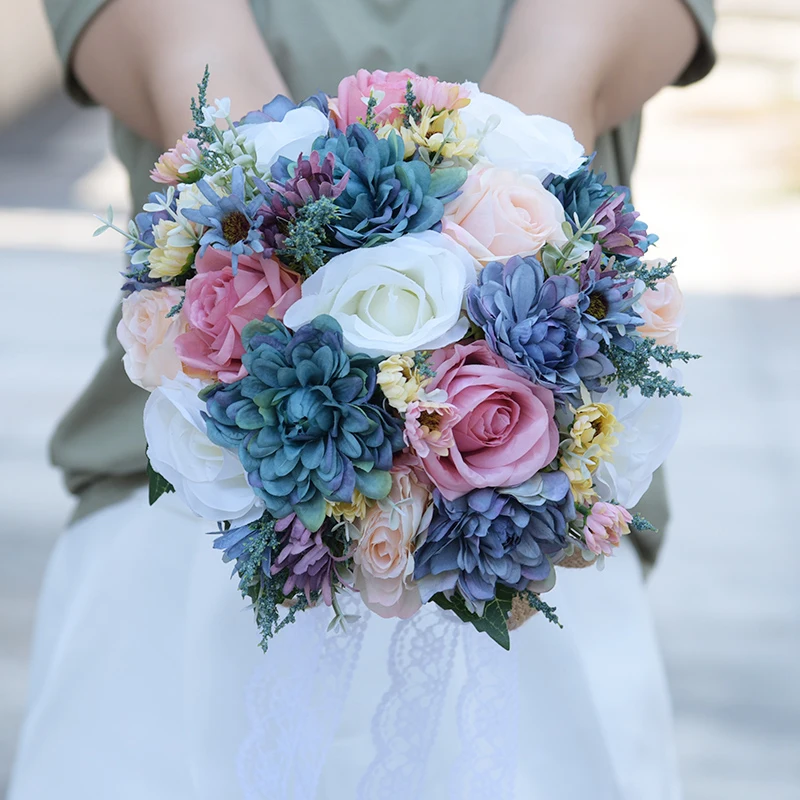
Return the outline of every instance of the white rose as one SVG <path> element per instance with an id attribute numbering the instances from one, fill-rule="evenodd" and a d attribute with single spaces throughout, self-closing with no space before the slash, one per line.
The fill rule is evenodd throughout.
<path id="1" fill-rule="evenodd" d="M 283 120 L 259 123 L 251 123 L 242 125 L 237 128 L 237 133 L 245 136 L 246 140 L 254 146 L 256 155 L 257 167 L 260 171 L 266 173 L 281 155 L 291 160 L 296 160 L 301 153 L 307 154 L 311 151 L 313 143 L 317 137 L 327 134 L 329 127 L 328 117 L 316 108 L 305 106 L 287 112 Z"/>
<path id="2" fill-rule="evenodd" d="M 172 379 L 182 372 L 182 366 L 175 350 L 175 338 L 186 330 L 187 326 L 182 314 L 177 314 L 172 317 L 167 316 L 174 307 L 179 304 L 183 296 L 183 291 L 170 287 L 155 290 L 142 290 L 131 294 L 122 301 L 122 317 L 116 329 L 117 338 L 125 351 L 123 365 L 131 382 L 149 391 L 160 385 L 164 379 Z"/>
<path id="3" fill-rule="evenodd" d="M 475 280 L 474 261 L 464 249 L 447 237 L 433 232 L 403 236 L 387 244 L 354 250 L 335 257 L 303 283 L 301 298 L 288 309 L 283 322 L 293 330 L 323 314 L 329 314 L 341 324 L 346 349 L 352 353 L 361 352 L 371 356 L 383 356 L 421 349 L 436 349 L 458 341 L 467 333 L 469 322 L 463 310 L 465 288 Z"/>
<path id="4" fill-rule="evenodd" d="M 144 409 L 144 430 L 148 445 L 147 454 L 153 468 L 174 486 L 176 493 L 194 513 L 205 519 L 217 521 L 231 520 L 241 526 L 258 518 L 263 514 L 263 504 L 255 495 L 247 480 L 246 474 L 236 454 L 212 443 L 206 433 L 206 427 L 201 413 L 206 407 L 197 394 L 205 385 L 200 381 L 181 374 L 174 380 L 166 381 L 150 395 Z"/>
<path id="5" fill-rule="evenodd" d="M 681 401 L 676 396 L 644 398 L 638 389 L 631 389 L 626 398 L 620 397 L 613 383 L 602 396 L 597 396 L 601 402 L 613 406 L 616 418 L 625 428 L 616 434 L 619 443 L 614 449 L 610 460 L 603 460 L 594 474 L 596 488 L 601 500 L 607 502 L 614 501 L 629 509 L 636 505 L 649 487 L 654 473 L 665 461 L 677 439 L 682 415 Z M 680 382 L 680 374 L 675 370 L 666 370 L 666 376 Z"/>
<path id="6" fill-rule="evenodd" d="M 570 125 L 542 115 L 527 115 L 514 105 L 492 95 L 480 91 L 476 84 L 468 84 L 470 91 L 470 104 L 459 112 L 470 137 L 479 135 L 488 128 L 492 128 L 483 138 L 479 153 L 497 166 L 515 169 L 521 172 L 533 174 L 541 180 L 552 174 L 566 177 L 575 172 L 585 160 L 584 147 L 576 140 Z"/>

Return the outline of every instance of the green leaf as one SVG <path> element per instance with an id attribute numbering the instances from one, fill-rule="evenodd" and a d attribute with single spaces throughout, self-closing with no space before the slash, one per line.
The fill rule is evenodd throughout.
<path id="1" fill-rule="evenodd" d="M 377 500 L 385 498 L 391 490 L 391 475 L 388 471 L 377 470 L 373 469 L 370 473 L 357 468 L 356 467 L 355 474 L 356 488 L 366 497 L 370 499 Z"/>
<path id="2" fill-rule="evenodd" d="M 439 198 L 445 197 L 457 191 L 463 184 L 467 177 L 467 173 L 466 169 L 459 167 L 450 167 L 436 170 L 432 174 L 431 186 L 428 192 L 433 196 Z"/>
<path id="3" fill-rule="evenodd" d="M 516 592 L 510 588 L 498 584 L 496 598 L 486 603 L 483 616 L 479 616 L 468 609 L 464 599 L 459 593 L 455 592 L 449 599 L 440 592 L 431 599 L 443 609 L 453 611 L 462 621 L 471 623 L 479 632 L 486 633 L 493 640 L 506 650 L 510 650 L 510 638 L 508 628 L 508 620 L 512 605 L 512 600 Z"/>
<path id="4" fill-rule="evenodd" d="M 326 519 L 326 507 L 324 498 L 318 491 L 312 500 L 302 503 L 293 506 L 293 509 L 304 526 L 312 533 L 318 531 Z"/>
<path id="5" fill-rule="evenodd" d="M 93 237 L 96 237 L 102 234 L 109 229 L 108 225 L 105 224 L 100 226 L 93 232 Z"/>
<path id="6" fill-rule="evenodd" d="M 153 505 L 162 495 L 174 492 L 174 486 L 161 475 L 155 471 L 148 460 L 147 471 L 149 482 L 149 505 Z"/>

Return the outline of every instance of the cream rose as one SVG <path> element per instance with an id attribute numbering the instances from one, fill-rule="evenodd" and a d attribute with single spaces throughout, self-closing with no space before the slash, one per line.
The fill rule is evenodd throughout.
<path id="1" fill-rule="evenodd" d="M 564 211 L 557 199 L 546 190 L 538 178 L 484 164 L 472 169 L 458 197 L 446 205 L 442 231 L 464 247 L 481 265 L 496 260 L 504 261 L 515 255 L 524 256 L 537 254 L 547 242 L 560 246 L 568 241 L 562 227 L 566 220 Z"/>
<path id="2" fill-rule="evenodd" d="M 132 293 L 122 301 L 122 318 L 116 329 L 117 337 L 124 349 L 123 364 L 129 379 L 135 384 L 149 391 L 160 385 L 164 379 L 173 379 L 182 369 L 181 363 L 175 351 L 175 338 L 188 329 L 182 313 L 168 318 L 169 311 L 181 302 L 183 292 L 175 288 L 167 287 L 156 290 L 144 290 Z"/>
<path id="3" fill-rule="evenodd" d="M 419 538 L 429 527 L 433 511 L 430 492 L 417 479 L 412 467 L 401 465 L 392 470 L 392 488 L 389 496 L 371 509 L 354 534 L 358 541 L 354 555 L 355 571 L 355 586 L 368 608 L 381 617 L 409 618 L 421 608 L 422 603 L 418 585 L 413 581 L 414 563 L 414 552 Z"/>
<path id="4" fill-rule="evenodd" d="M 480 91 L 476 84 L 465 84 L 469 91 L 470 103 L 460 111 L 462 121 L 466 123 L 468 137 L 478 137 L 484 132 L 479 152 L 496 166 L 516 169 L 521 172 L 532 174 L 542 180 L 550 174 L 566 177 L 574 173 L 585 161 L 584 147 L 576 140 L 570 125 L 542 115 L 526 115 L 516 106 L 490 94 Z"/>
<path id="5" fill-rule="evenodd" d="M 352 353 L 360 352 L 376 357 L 424 349 L 437 349 L 457 341 L 466 334 L 470 324 L 462 306 L 466 287 L 475 280 L 474 264 L 469 254 L 447 237 L 432 231 L 404 236 L 384 245 L 354 250 L 335 257 L 302 284 L 302 297 L 287 310 L 283 322 L 293 330 L 323 314 L 331 315 L 341 325 L 346 349 Z"/>
<path id="6" fill-rule="evenodd" d="M 212 443 L 206 433 L 206 427 L 202 414 L 206 406 L 197 395 L 205 384 L 182 374 L 173 380 L 167 380 L 150 395 L 144 409 L 144 429 L 147 442 L 147 454 L 153 468 L 173 485 L 177 494 L 195 514 L 207 520 L 220 521 L 228 520 L 243 525 L 261 517 L 264 504 L 258 499 L 249 485 L 246 474 L 236 454 Z"/>
<path id="7" fill-rule="evenodd" d="M 679 332 L 684 318 L 683 296 L 678 284 L 677 277 L 673 274 L 658 283 L 656 289 L 645 289 L 634 309 L 644 321 L 644 325 L 638 327 L 638 332 L 654 340 L 660 345 L 677 345 Z"/>

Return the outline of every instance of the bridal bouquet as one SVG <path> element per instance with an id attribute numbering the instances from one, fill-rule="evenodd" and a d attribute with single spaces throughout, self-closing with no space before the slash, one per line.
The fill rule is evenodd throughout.
<path id="1" fill-rule="evenodd" d="M 324 603 L 343 624 L 337 596 L 356 592 L 368 609 L 383 617 L 407 618 L 432 601 L 509 648 L 509 631 L 537 611 L 559 622 L 541 595 L 554 585 L 556 565 L 583 566 L 610 556 L 630 529 L 651 527 L 632 512 L 676 438 L 683 389 L 671 364 L 694 357 L 675 348 L 682 303 L 670 262 L 642 260 L 654 240 L 630 204 L 627 192 L 594 172 L 567 124 L 530 115 L 470 84 L 451 84 L 413 73 L 360 72 L 341 81 L 337 97 L 314 96 L 296 105 L 283 96 L 233 122 L 228 100 L 206 101 L 207 73 L 192 104 L 195 128 L 157 161 L 151 177 L 161 185 L 125 231 L 102 222 L 127 236 L 130 259 L 118 332 L 129 379 L 151 392 L 144 413 L 152 501 L 173 490 L 196 515 L 219 524 L 215 546 L 235 565 L 242 593 L 252 601 L 263 644 L 304 609 Z"/>

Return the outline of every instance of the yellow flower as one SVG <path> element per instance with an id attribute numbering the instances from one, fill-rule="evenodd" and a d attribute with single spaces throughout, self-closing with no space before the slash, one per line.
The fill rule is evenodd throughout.
<path id="1" fill-rule="evenodd" d="M 174 220 L 161 220 L 153 228 L 155 247 L 150 251 L 149 258 L 150 268 L 149 272 L 150 277 L 166 279 L 180 275 L 187 267 L 194 253 L 194 243 L 186 234 L 182 226 Z"/>
<path id="2" fill-rule="evenodd" d="M 350 523 L 354 522 L 358 519 L 364 519 L 371 504 L 361 492 L 356 489 L 351 502 L 334 502 L 326 501 L 326 515 L 332 517 L 340 521 L 344 520 Z"/>
<path id="3" fill-rule="evenodd" d="M 594 490 L 592 477 L 587 471 L 580 468 L 572 468 L 562 457 L 560 469 L 569 477 L 571 489 L 575 502 L 584 505 L 589 505 L 597 496 Z"/>
<path id="4" fill-rule="evenodd" d="M 430 380 L 421 378 L 415 367 L 413 353 L 406 353 L 401 355 L 394 355 L 380 363 L 377 379 L 383 393 L 390 405 L 401 413 L 405 413 L 409 403 L 417 399 L 418 393 Z"/>
<path id="5" fill-rule="evenodd" d="M 466 127 L 457 110 L 443 110 L 437 112 L 433 106 L 424 106 L 418 122 L 410 118 L 405 126 L 401 117 L 393 125 L 387 124 L 376 132 L 379 137 L 387 138 L 392 130 L 396 130 L 401 136 L 404 142 L 406 159 L 413 157 L 418 146 L 429 162 L 435 159 L 439 162 L 456 159 L 470 160 L 475 157 L 479 146 L 479 139 L 467 137 Z"/>
<path id="6" fill-rule="evenodd" d="M 621 430 L 623 426 L 617 421 L 611 406 L 603 403 L 595 403 L 582 406 L 576 410 L 574 420 L 569 433 L 571 437 L 567 447 L 568 451 L 578 456 L 583 456 L 590 472 L 594 472 L 597 468 L 601 459 L 610 460 L 614 448 L 618 443 L 615 433 Z"/>

